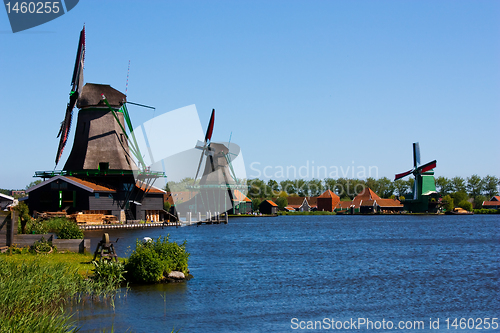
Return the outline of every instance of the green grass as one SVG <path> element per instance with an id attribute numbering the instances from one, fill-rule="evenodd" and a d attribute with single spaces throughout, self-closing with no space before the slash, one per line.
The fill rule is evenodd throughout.
<path id="1" fill-rule="evenodd" d="M 45 255 L 37 255 L 20 251 L 24 253 L 0 254 L 0 333 L 9 332 L 72 332 L 76 330 L 75 323 L 71 321 L 71 316 L 64 312 L 64 305 L 70 302 L 78 302 L 84 299 L 93 299 L 110 298 L 113 306 L 113 297 L 116 292 L 116 285 L 101 282 L 91 278 L 92 270 L 95 266 L 91 263 L 92 255 L 88 254 L 66 253 L 53 253 Z"/>
<path id="2" fill-rule="evenodd" d="M 21 264 L 24 263 L 31 264 L 36 262 L 42 265 L 50 266 L 58 264 L 62 264 L 71 269 L 76 269 L 79 274 L 84 278 L 88 277 L 94 267 L 91 262 L 93 258 L 93 254 L 84 254 L 68 252 L 66 253 L 56 253 L 58 252 L 45 255 L 40 255 L 28 253 L 8 255 L 9 254 L 4 254 L 0 255 L 0 260 L 3 259 L 9 263 Z"/>

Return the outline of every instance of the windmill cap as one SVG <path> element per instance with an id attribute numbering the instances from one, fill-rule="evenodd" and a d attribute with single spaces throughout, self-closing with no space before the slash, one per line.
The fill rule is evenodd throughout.
<path id="1" fill-rule="evenodd" d="M 121 107 L 126 100 L 126 95 L 108 85 L 102 84 L 87 83 L 82 89 L 82 91 L 78 99 L 77 106 L 80 109 L 88 107 L 99 106 L 106 106 L 102 98 L 102 95 L 105 95 L 107 100 L 111 107 Z"/>

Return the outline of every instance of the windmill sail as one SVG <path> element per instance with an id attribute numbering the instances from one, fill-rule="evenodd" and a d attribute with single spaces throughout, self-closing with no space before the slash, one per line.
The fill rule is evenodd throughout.
<path id="1" fill-rule="evenodd" d="M 85 53 L 85 27 L 81 30 L 80 36 L 72 79 L 71 83 L 72 87 L 70 94 L 70 99 L 67 105 L 65 116 L 60 129 L 58 136 L 60 139 L 55 161 L 56 165 L 58 164 L 68 138 L 72 119 L 72 113 L 82 89 L 83 85 L 83 72 Z"/>

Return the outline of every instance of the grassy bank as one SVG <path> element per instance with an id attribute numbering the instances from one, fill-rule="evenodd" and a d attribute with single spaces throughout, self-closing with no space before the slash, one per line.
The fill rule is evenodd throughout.
<path id="1" fill-rule="evenodd" d="M 91 262 L 92 256 L 88 254 L 64 253 L 65 254 L 54 253 L 46 255 L 37 255 L 28 253 L 0 254 L 0 333 L 9 332 L 75 332 L 76 328 L 69 315 L 64 313 L 64 305 L 70 302 L 90 298 L 113 297 L 117 285 L 90 277 L 94 266 Z"/>

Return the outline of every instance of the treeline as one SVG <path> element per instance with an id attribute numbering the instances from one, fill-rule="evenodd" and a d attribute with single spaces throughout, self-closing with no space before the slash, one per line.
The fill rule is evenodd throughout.
<path id="1" fill-rule="evenodd" d="M 339 178 L 337 179 L 327 178 L 323 180 L 317 179 L 306 180 L 302 179 L 294 180 L 286 180 L 278 182 L 274 180 L 265 181 L 260 179 L 254 179 L 248 180 L 249 191 L 247 196 L 251 199 L 258 198 L 267 198 L 293 196 L 307 197 L 312 195 L 312 197 L 321 195 L 326 190 L 331 190 L 344 200 L 351 200 L 367 187 L 383 198 L 400 197 L 409 197 L 413 191 L 414 179 L 410 177 L 407 181 L 402 179 L 394 181 L 384 177 L 379 179 L 369 178 L 364 180 L 360 179 Z M 441 176 L 435 179 L 437 192 L 443 197 L 448 195 L 457 203 L 473 198 L 474 207 L 480 207 L 483 201 L 489 200 L 493 196 L 498 194 L 498 187 L 500 184 L 500 179 L 494 176 L 488 175 L 482 178 L 477 175 L 473 175 L 466 178 L 458 177 L 448 178 Z"/>

